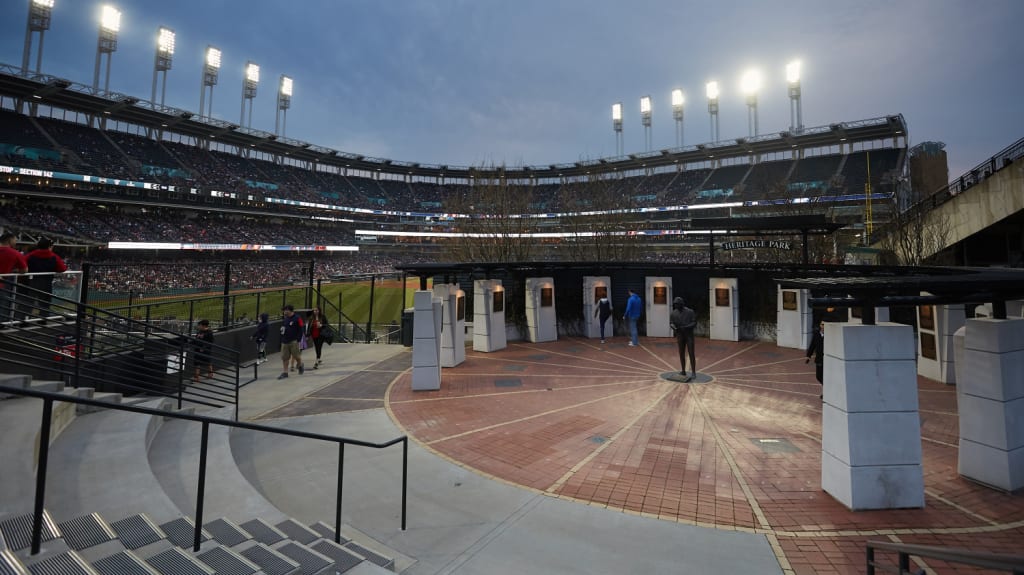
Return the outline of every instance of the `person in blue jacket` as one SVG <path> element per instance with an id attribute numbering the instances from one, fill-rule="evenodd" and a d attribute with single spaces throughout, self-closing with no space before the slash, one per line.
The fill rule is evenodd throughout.
<path id="1" fill-rule="evenodd" d="M 637 346 L 639 345 L 637 324 L 642 312 L 642 304 L 641 299 L 637 293 L 633 290 L 629 289 L 629 297 L 627 301 L 624 318 L 628 323 L 631 339 L 629 346 Z"/>

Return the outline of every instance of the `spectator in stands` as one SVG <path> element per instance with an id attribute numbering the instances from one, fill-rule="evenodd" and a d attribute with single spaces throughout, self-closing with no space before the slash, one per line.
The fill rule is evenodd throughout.
<path id="1" fill-rule="evenodd" d="M 214 370 L 212 358 L 214 335 L 210 327 L 209 321 L 205 319 L 201 319 L 198 323 L 198 330 L 195 336 L 194 355 L 195 353 L 193 382 L 198 384 L 202 367 L 205 364 L 208 370 L 207 378 L 212 378 L 214 374 Z"/>
<path id="2" fill-rule="evenodd" d="M 40 274 L 29 277 L 28 285 L 41 293 L 32 292 L 35 299 L 35 308 L 44 315 L 49 311 L 52 297 L 54 274 L 67 271 L 67 266 L 61 257 L 52 251 L 53 242 L 48 238 L 43 238 L 38 241 L 36 248 L 25 255 L 28 274 Z"/>
<path id="3" fill-rule="evenodd" d="M 13 318 L 16 278 L 12 275 L 27 272 L 27 263 L 23 255 L 15 247 L 18 236 L 9 232 L 5 232 L 0 237 L 0 321 L 11 321 Z"/>
<path id="4" fill-rule="evenodd" d="M 630 331 L 631 340 L 628 345 L 634 347 L 639 345 L 638 334 L 638 328 L 637 324 L 642 312 L 642 305 L 641 298 L 633 289 L 628 290 L 629 296 L 627 303 L 624 318 L 628 323 Z"/>
<path id="5" fill-rule="evenodd" d="M 281 354 L 283 369 L 277 379 L 289 378 L 288 372 L 289 362 L 293 357 L 298 359 L 298 371 L 300 375 L 304 373 L 304 366 L 301 359 L 300 341 L 304 334 L 304 324 L 301 318 L 294 313 L 294 306 L 288 304 L 282 308 L 283 319 L 281 329 Z"/>

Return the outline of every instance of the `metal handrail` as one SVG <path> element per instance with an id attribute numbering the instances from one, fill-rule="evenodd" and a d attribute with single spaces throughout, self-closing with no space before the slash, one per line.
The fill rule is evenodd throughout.
<path id="1" fill-rule="evenodd" d="M 377 449 L 383 449 L 399 443 L 403 445 L 401 512 L 401 531 L 406 529 L 408 458 L 408 437 L 404 435 L 388 441 L 379 443 L 229 420 L 199 415 L 135 406 L 123 405 L 49 392 L 4 386 L 0 385 L 0 393 L 5 393 L 42 399 L 44 403 L 41 422 L 35 493 L 31 554 L 36 555 L 40 551 L 52 414 L 53 402 L 58 401 L 155 416 L 198 422 L 202 424 L 199 471 L 197 481 L 197 496 L 193 550 L 198 552 L 200 548 L 205 487 L 206 465 L 209 426 L 213 424 L 229 427 L 336 443 L 339 447 L 339 460 L 338 464 L 335 533 L 335 542 L 340 543 L 340 530 L 342 507 L 342 491 L 344 468 L 344 448 L 346 444 Z"/>
<path id="2" fill-rule="evenodd" d="M 1024 575 L 1024 555 L 997 554 L 985 552 L 978 552 L 955 548 L 898 543 L 886 541 L 869 540 L 866 544 L 867 575 L 875 575 L 876 568 L 891 571 L 891 569 L 875 564 L 875 549 L 898 552 L 898 563 L 896 572 L 901 575 L 910 573 L 910 555 L 925 557 L 977 567 L 1011 572 L 1015 575 Z"/>

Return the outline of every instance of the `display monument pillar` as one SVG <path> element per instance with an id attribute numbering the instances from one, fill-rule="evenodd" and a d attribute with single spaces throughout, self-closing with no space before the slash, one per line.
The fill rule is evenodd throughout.
<path id="1" fill-rule="evenodd" d="M 553 278 L 548 277 L 526 278 L 525 311 L 527 323 L 527 341 L 536 342 L 557 341 L 557 325 L 554 288 Z"/>
<path id="2" fill-rule="evenodd" d="M 947 384 L 953 384 L 957 382 L 954 364 L 953 336 L 959 328 L 965 325 L 965 307 L 962 303 L 954 305 L 923 305 L 918 307 L 918 360 L 917 367 L 919 375 Z M 923 291 L 921 295 L 931 295 Z"/>
<path id="3" fill-rule="evenodd" d="M 784 289 L 779 285 L 777 297 L 777 345 L 781 347 L 801 349 L 808 349 L 814 328 L 813 322 L 813 311 L 808 304 L 810 291 L 805 289 Z"/>
<path id="4" fill-rule="evenodd" d="M 875 307 L 875 322 L 878 324 L 890 322 L 890 310 L 888 306 L 883 307 Z M 852 307 L 848 309 L 848 323 L 853 324 L 862 324 L 861 307 Z"/>
<path id="5" fill-rule="evenodd" d="M 1014 491 L 1024 487 L 1024 376 L 1024 319 L 986 319 L 966 319 L 963 356 L 964 363 L 957 383 L 960 439 L 959 446 L 958 471 L 963 476 L 1005 491 Z"/>
<path id="6" fill-rule="evenodd" d="M 913 327 L 890 323 L 874 325 L 826 323 L 822 423 L 822 489 L 852 510 L 919 508 L 924 506 L 924 484 Z"/>
<path id="7" fill-rule="evenodd" d="M 738 281 L 736 278 L 709 278 L 710 326 L 710 339 L 716 340 L 739 341 Z"/>
<path id="8" fill-rule="evenodd" d="M 501 280 L 474 280 L 474 310 L 473 333 L 473 351 L 490 352 L 498 351 L 507 347 L 504 307 L 504 290 Z"/>
<path id="9" fill-rule="evenodd" d="M 441 350 L 440 361 L 442 367 L 455 367 L 465 361 L 465 293 L 460 289 L 458 284 L 434 284 L 434 295 L 442 300 L 442 313 Z"/>
<path id="10" fill-rule="evenodd" d="M 412 380 L 413 391 L 424 390 L 439 390 L 441 381 L 441 365 L 440 358 L 441 352 L 442 304 L 441 298 L 435 298 L 432 291 L 415 291 L 414 296 L 413 355 Z"/>
<path id="11" fill-rule="evenodd" d="M 645 277 L 646 336 L 651 337 L 673 337 L 669 320 L 671 311 L 672 293 L 672 277 Z"/>
<path id="12" fill-rule="evenodd" d="M 603 297 L 611 298 L 611 280 L 609 276 L 583 276 L 583 307 L 584 321 L 586 326 L 585 333 L 586 337 L 595 339 L 600 338 L 600 317 L 596 315 L 598 307 L 597 302 Z M 613 322 L 610 317 L 606 328 L 606 336 L 611 338 Z"/>

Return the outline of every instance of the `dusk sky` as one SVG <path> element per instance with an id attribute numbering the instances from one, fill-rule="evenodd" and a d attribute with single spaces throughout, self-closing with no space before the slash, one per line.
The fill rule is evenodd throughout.
<path id="1" fill-rule="evenodd" d="M 261 65 L 261 81 L 254 105 L 253 128 L 273 132 L 278 77 L 283 73 L 294 78 L 294 94 L 287 121 L 287 137 L 377 158 L 450 165 L 545 165 L 616 155 L 610 105 L 623 101 L 625 153 L 645 151 L 638 101 L 645 95 L 653 97 L 653 149 L 676 146 L 669 94 L 676 87 L 686 92 L 685 144 L 711 140 L 704 83 L 716 79 L 721 85 L 720 133 L 724 140 L 747 135 L 747 109 L 738 87 L 742 71 L 756 66 L 765 78 L 759 101 L 761 134 L 788 130 L 790 119 L 783 68 L 793 58 L 803 61 L 803 114 L 806 127 L 903 113 L 909 126 L 910 145 L 935 140 L 947 143 L 951 179 L 1024 136 L 1024 42 L 1020 42 L 1024 0 L 795 1 L 567 0 L 292 0 L 118 0 L 110 3 L 122 11 L 118 50 L 112 60 L 111 90 L 147 99 L 151 93 L 156 31 L 161 24 L 176 30 L 176 52 L 168 78 L 167 105 L 198 112 L 203 53 L 209 43 L 224 51 L 219 83 L 214 90 L 214 117 L 235 123 L 240 119 L 242 71 L 248 59 Z M 51 28 L 45 36 L 42 72 L 91 86 L 101 1 L 55 0 Z M 0 62 L 20 67 L 28 0 L 0 0 Z"/>

